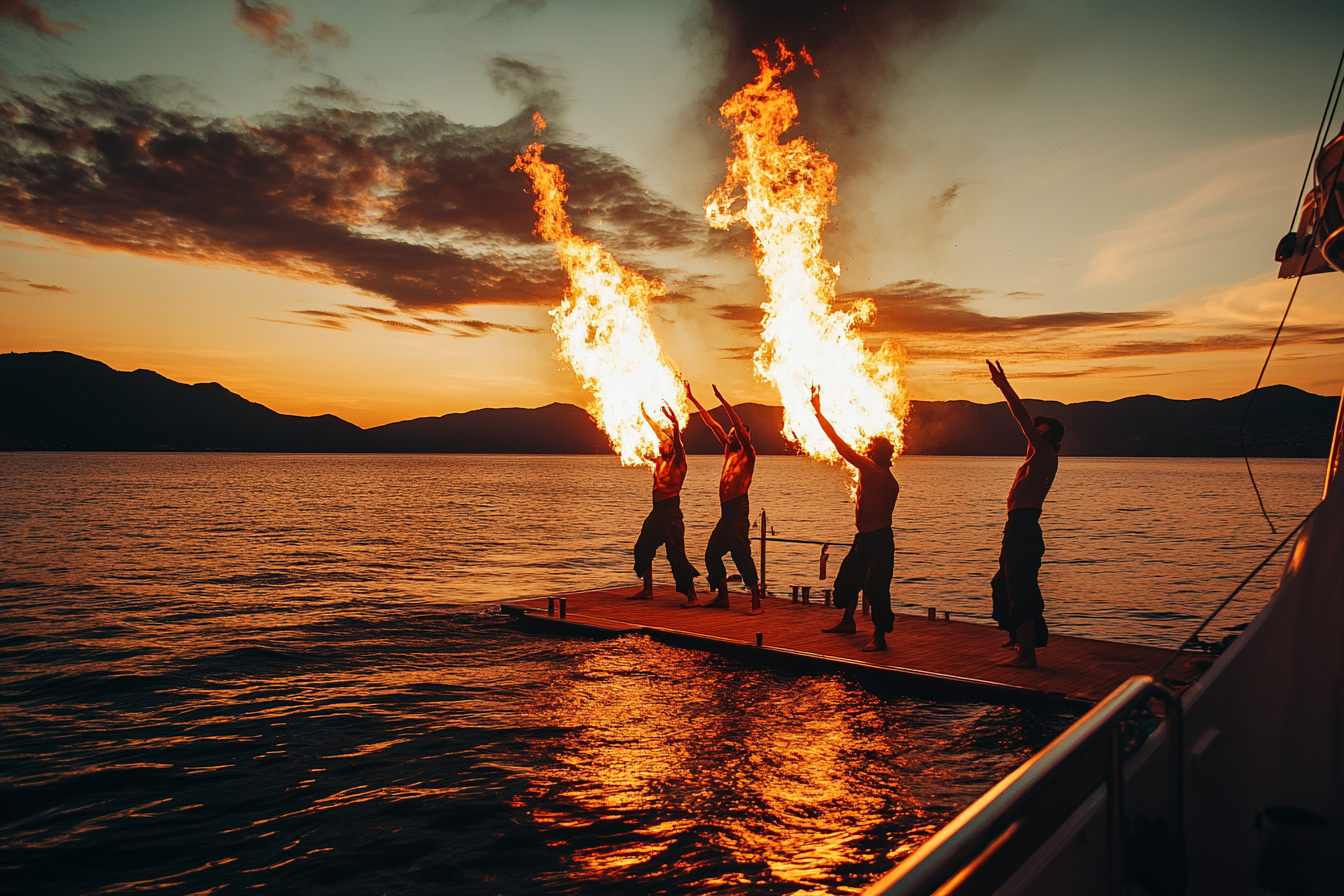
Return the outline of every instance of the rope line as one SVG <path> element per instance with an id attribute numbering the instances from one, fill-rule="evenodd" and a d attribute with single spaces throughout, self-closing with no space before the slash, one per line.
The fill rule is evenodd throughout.
<path id="1" fill-rule="evenodd" d="M 1321 505 L 1317 504 L 1293 529 L 1233 590 L 1199 625 L 1190 636 L 1179 645 L 1154 677 L 1161 678 L 1167 670 L 1190 642 L 1196 639 L 1213 620 L 1273 558 L 1301 529 Z"/>
<path id="2" fill-rule="evenodd" d="M 1239 426 L 1239 441 L 1245 465 L 1261 512 L 1273 534 L 1278 534 L 1273 522 L 1268 513 L 1252 469 L 1245 443 L 1245 431 L 1247 419 L 1285 325 L 1305 272 L 1306 261 L 1318 240 L 1324 209 L 1324 201 L 1313 222 L 1306 256 L 1296 277 L 1292 291 L 1254 386 L 1248 397 Z M 1340 74 L 1344 69 L 1344 52 L 1342 52 L 1323 113 L 1293 216 L 1295 225 L 1307 181 L 1311 175 L 1320 152 L 1324 147 L 1344 90 L 1340 80 Z M 1338 181 L 1339 167 L 1335 168 L 1329 191 L 1323 191 L 1323 198 L 1328 199 Z"/>
<path id="3" fill-rule="evenodd" d="M 1336 92 L 1338 89 L 1341 71 L 1344 70 L 1344 52 L 1342 52 L 1332 84 L 1331 90 L 1326 102 L 1321 121 L 1319 125 L 1297 200 L 1294 206 L 1289 229 L 1291 231 L 1295 229 L 1306 185 L 1311 175 L 1316 156 L 1322 144 L 1322 135 L 1328 133 L 1327 124 L 1327 114 L 1333 124 L 1333 115 L 1330 111 L 1332 100 L 1337 104 Z"/>

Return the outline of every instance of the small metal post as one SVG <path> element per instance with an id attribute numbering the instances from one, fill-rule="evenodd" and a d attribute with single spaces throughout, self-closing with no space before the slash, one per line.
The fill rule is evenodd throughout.
<path id="1" fill-rule="evenodd" d="M 943 615 L 944 621 L 950 621 L 951 615 L 951 611 L 943 611 Z"/>
<path id="2" fill-rule="evenodd" d="M 936 607 L 927 607 L 927 617 L 929 621 L 936 621 L 937 617 L 937 611 Z"/>
<path id="3" fill-rule="evenodd" d="M 1106 786 L 1107 804 L 1107 870 L 1107 896 L 1123 896 L 1125 888 L 1124 881 L 1124 766 L 1123 739 L 1120 724 L 1116 724 L 1111 733 L 1109 763 Z"/>
<path id="4" fill-rule="evenodd" d="M 767 589 L 766 567 L 766 557 L 767 519 L 766 512 L 762 508 L 760 522 L 760 563 L 759 586 L 763 595 Z"/>
<path id="5" fill-rule="evenodd" d="M 811 585 L 802 585 L 802 604 L 810 604 L 811 598 Z"/>
<path id="6" fill-rule="evenodd" d="M 827 588 L 823 589 L 824 605 L 829 608 L 832 604 L 833 589 Z"/>
<path id="7" fill-rule="evenodd" d="M 547 598 L 547 616 L 555 616 L 555 605 L 556 599 L 553 595 Z"/>
<path id="8" fill-rule="evenodd" d="M 567 598 L 563 597 L 559 597 L 559 615 L 561 619 L 566 618 L 567 610 Z"/>
<path id="9" fill-rule="evenodd" d="M 756 645 L 758 648 L 763 646 L 763 633 L 758 631 L 755 635 Z"/>
<path id="10" fill-rule="evenodd" d="M 790 585 L 791 593 L 791 603 L 798 603 L 800 586 L 796 584 Z"/>

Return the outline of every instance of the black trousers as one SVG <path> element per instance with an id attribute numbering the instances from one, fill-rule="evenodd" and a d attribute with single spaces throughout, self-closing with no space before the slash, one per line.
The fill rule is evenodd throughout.
<path id="1" fill-rule="evenodd" d="M 690 563 L 686 555 L 684 540 L 685 528 L 678 495 L 654 502 L 652 510 L 645 519 L 634 549 L 634 572 L 641 577 L 650 569 L 658 548 L 665 545 L 666 557 L 672 569 L 677 591 L 689 597 L 694 594 L 694 579 L 700 574 Z"/>
<path id="2" fill-rule="evenodd" d="M 835 577 L 833 596 L 835 606 L 843 609 L 857 604 L 860 590 L 866 596 L 870 605 L 874 629 L 889 633 L 893 630 L 894 616 L 891 606 L 890 586 L 894 568 L 894 537 L 891 527 L 857 534 Z"/>
<path id="3" fill-rule="evenodd" d="M 722 559 L 725 553 L 730 553 L 733 561 L 745 584 L 754 589 L 758 581 L 758 575 L 750 547 L 750 513 L 749 496 L 744 494 L 721 504 L 721 517 L 711 535 L 706 549 L 705 558 L 709 587 L 716 590 L 726 577 L 727 571 Z"/>
<path id="4" fill-rule="evenodd" d="M 992 614 L 1000 629 L 1013 633 L 1023 624 L 1034 620 L 1035 647 L 1045 647 L 1048 640 L 1048 629 L 1043 618 L 1043 599 L 1039 586 L 1038 577 L 1045 548 L 1039 520 L 1042 511 L 1037 508 L 1018 508 L 1009 512 L 1004 531 L 998 570 L 991 582 L 992 594 Z"/>

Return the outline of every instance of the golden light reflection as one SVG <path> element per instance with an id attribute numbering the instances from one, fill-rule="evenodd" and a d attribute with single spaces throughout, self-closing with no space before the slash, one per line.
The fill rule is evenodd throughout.
<path id="1" fill-rule="evenodd" d="M 833 892 L 841 879 L 840 869 L 884 861 L 891 844 L 872 835 L 889 823 L 894 799 L 902 805 L 902 814 L 917 820 L 926 814 L 890 774 L 898 762 L 856 773 L 855 754 L 871 748 L 873 718 L 842 710 L 855 699 L 852 688 L 839 680 L 800 680 L 795 691 L 762 695 L 750 686 L 762 673 L 720 666 L 698 654 L 631 637 L 612 650 L 588 655 L 534 707 L 544 723 L 568 729 L 553 778 L 546 774 L 534 785 L 532 817 L 543 830 L 586 828 L 584 841 L 603 841 L 566 854 L 565 879 L 627 882 L 673 870 L 678 877 L 699 879 L 706 888 L 788 882 L 800 892 Z M 612 824 L 610 836 L 596 835 L 599 824 Z M 888 744 L 900 734 L 884 730 L 880 739 Z"/>

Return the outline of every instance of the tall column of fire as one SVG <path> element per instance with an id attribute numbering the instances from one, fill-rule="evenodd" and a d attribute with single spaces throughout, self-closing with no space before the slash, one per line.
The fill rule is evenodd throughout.
<path id="1" fill-rule="evenodd" d="M 727 180 L 706 199 L 706 217 L 712 226 L 725 230 L 738 220 L 751 227 L 754 235 L 753 255 L 769 296 L 763 304 L 762 342 L 754 356 L 755 374 L 776 387 L 784 407 L 784 432 L 812 457 L 836 462 L 838 454 L 817 423 L 809 404 L 811 385 L 821 386 L 826 415 L 844 440 L 862 451 L 871 437 L 885 435 L 899 453 L 903 448 L 902 431 L 910 407 L 902 376 L 903 351 L 889 340 L 875 350 L 867 347 L 856 327 L 874 318 L 873 302 L 862 298 L 847 310 L 834 308 L 840 269 L 823 258 L 821 232 L 828 219 L 828 206 L 836 202 L 835 164 L 802 136 L 782 145 L 779 138 L 799 117 L 794 94 L 779 84 L 779 77 L 795 68 L 795 56 L 780 44 L 778 64 L 759 50 L 760 76 L 720 106 L 725 127 L 732 127 L 734 156 L 728 160 Z"/>
<path id="2" fill-rule="evenodd" d="M 533 142 L 510 170 L 525 172 L 531 180 L 538 220 L 536 233 L 554 244 L 556 254 L 570 281 L 561 304 L 550 312 L 558 345 L 557 356 L 576 372 L 590 397 L 586 409 L 608 437 L 624 466 L 650 465 L 649 455 L 657 455 L 657 437 L 641 415 L 641 402 L 654 419 L 665 422 L 658 409 L 664 404 L 672 407 L 683 427 L 689 415 L 678 369 L 665 356 L 650 323 L 650 302 L 665 293 L 665 285 L 621 265 L 599 244 L 575 235 L 565 208 L 568 187 L 560 167 L 541 158 L 543 144 Z M 534 115 L 539 133 L 546 125 L 539 114 Z"/>

